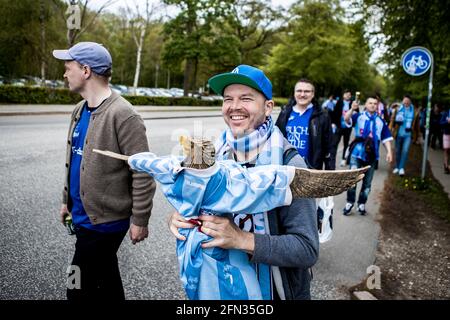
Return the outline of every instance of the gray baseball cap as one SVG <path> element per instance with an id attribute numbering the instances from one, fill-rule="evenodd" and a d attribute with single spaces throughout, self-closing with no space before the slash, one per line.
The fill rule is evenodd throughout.
<path id="1" fill-rule="evenodd" d="M 82 65 L 86 65 L 90 67 L 92 71 L 100 75 L 102 75 L 112 68 L 112 59 L 110 54 L 107 49 L 100 44 L 93 42 L 79 42 L 67 50 L 53 50 L 53 56 L 58 59 L 68 61 L 74 60 Z"/>

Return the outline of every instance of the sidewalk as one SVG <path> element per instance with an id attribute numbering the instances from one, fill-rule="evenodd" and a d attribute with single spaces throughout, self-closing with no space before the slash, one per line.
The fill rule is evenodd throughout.
<path id="1" fill-rule="evenodd" d="M 144 120 L 175 119 L 198 118 L 222 117 L 221 106 L 141 106 L 139 105 L 134 107 Z M 46 105 L 30 104 L 26 105 L 16 104 L 0 104 L 0 117 L 5 116 L 27 116 L 50 115 L 70 115 L 76 105 Z M 279 112 L 281 108 L 274 108 L 272 115 L 276 116 Z"/>
<path id="2" fill-rule="evenodd" d="M 443 187 L 450 199 L 450 175 L 444 173 L 443 162 L 444 164 L 443 157 L 443 150 L 433 150 L 432 148 L 428 148 L 428 159 L 433 175 L 440 183 Z"/>
<path id="3" fill-rule="evenodd" d="M 0 116 L 36 115 L 44 115 L 67 114 L 71 114 L 75 106 L 76 105 L 59 105 L 25 104 L 0 104 Z M 198 111 L 220 111 L 222 107 L 208 106 L 134 106 L 139 113 L 156 112 Z"/>

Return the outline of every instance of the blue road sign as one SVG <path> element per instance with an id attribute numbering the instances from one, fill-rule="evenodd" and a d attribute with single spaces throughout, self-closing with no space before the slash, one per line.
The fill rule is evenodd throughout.
<path id="1" fill-rule="evenodd" d="M 412 76 L 419 76 L 425 74 L 429 69 L 432 63 L 432 55 L 428 49 L 421 47 L 412 47 L 407 50 L 403 54 L 401 59 L 403 68 L 404 68 L 405 72 Z"/>

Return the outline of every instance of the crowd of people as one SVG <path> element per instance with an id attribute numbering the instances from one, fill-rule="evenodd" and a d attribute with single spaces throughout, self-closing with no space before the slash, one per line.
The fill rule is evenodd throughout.
<path id="1" fill-rule="evenodd" d="M 79 93 L 83 98 L 73 111 L 67 140 L 66 171 L 60 215 L 63 224 L 67 215 L 71 214 L 76 236 L 75 252 L 72 263 L 81 269 L 81 288 L 67 288 L 68 300 L 125 299 L 116 253 L 128 231 L 133 245 L 147 238 L 155 186 L 155 180 L 147 174 L 130 169 L 123 161 L 103 157 L 91 151 L 97 149 L 130 155 L 149 151 L 145 126 L 141 117 L 123 97 L 111 91 L 108 85 L 113 60 L 107 49 L 95 42 L 81 42 L 66 50 L 54 50 L 53 56 L 65 62 L 65 77 L 71 91 Z M 409 147 L 414 138 L 415 124 L 420 121 L 409 96 L 405 96 L 400 105 L 386 108 L 378 95 L 366 95 L 363 106 L 357 93 L 353 98 L 351 90 L 344 90 L 342 98 L 336 102 L 332 94 L 322 106 L 317 103 L 314 83 L 307 79 L 301 79 L 295 84 L 292 97 L 275 121 L 271 118 L 274 105 L 271 82 L 261 69 L 241 64 L 230 72 L 214 76 L 208 82 L 213 91 L 223 96 L 222 115 L 227 127 L 216 143 L 216 161 L 235 161 L 239 166 L 247 168 L 268 165 L 285 165 L 322 170 L 335 170 L 340 139 L 344 145 L 339 163 L 340 167 L 348 166 L 352 169 L 370 166 L 364 178 L 357 202 L 357 211 L 364 216 L 373 178 L 380 157 L 379 146 L 383 144 L 387 151 L 386 162 L 394 161 L 391 140 L 396 139 L 396 164 L 394 172 L 404 176 Z M 321 218 L 317 214 L 315 199 L 295 198 L 290 204 L 267 211 L 250 214 L 244 212 L 233 213 L 233 201 L 230 202 L 231 212 L 226 216 L 200 214 L 194 223 L 185 219 L 179 212 L 172 213 L 167 224 L 178 241 L 186 241 L 185 249 L 195 245 L 188 242 L 182 231 L 199 227 L 208 240 L 201 243 L 201 250 L 210 250 L 210 257 L 229 261 L 225 269 L 216 264 L 196 278 L 189 277 L 192 270 L 186 270 L 185 288 L 189 296 L 195 299 L 223 299 L 241 297 L 265 299 L 310 299 L 311 268 L 317 262 L 319 250 L 318 227 Z M 446 150 L 446 171 L 448 171 L 448 150 L 450 146 L 450 111 L 440 113 L 438 124 L 443 125 L 444 135 L 442 140 L 436 139 Z M 347 191 L 347 202 L 343 210 L 344 215 L 350 215 L 356 200 L 356 187 Z M 244 270 L 254 273 L 256 281 L 248 285 Z M 226 282 L 247 284 L 226 289 Z M 232 264 L 238 259 L 240 268 Z M 351 141 L 353 127 L 355 138 Z"/>

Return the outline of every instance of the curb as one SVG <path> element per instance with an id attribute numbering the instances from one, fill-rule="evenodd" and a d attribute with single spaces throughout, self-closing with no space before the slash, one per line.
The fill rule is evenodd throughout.
<path id="1" fill-rule="evenodd" d="M 51 111 L 47 112 L 3 112 L 5 113 L 0 112 L 0 117 L 5 116 L 23 116 L 21 115 L 28 116 L 47 115 L 65 115 L 70 114 L 73 112 L 57 111 Z"/>
<path id="2" fill-rule="evenodd" d="M 351 294 L 352 301 L 353 300 L 378 300 L 376 297 L 369 292 L 367 291 L 353 291 Z"/>

